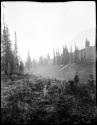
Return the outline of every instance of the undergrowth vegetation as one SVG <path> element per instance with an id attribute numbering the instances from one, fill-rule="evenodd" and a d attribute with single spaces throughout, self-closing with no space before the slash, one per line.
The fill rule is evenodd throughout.
<path id="1" fill-rule="evenodd" d="M 23 80 L 20 82 L 15 83 L 17 84 L 10 85 L 6 88 L 2 88 L 1 93 L 1 122 L 2 124 L 6 123 L 13 124 L 41 124 L 39 123 L 46 124 L 82 124 L 82 123 L 86 124 L 95 123 L 96 121 L 97 114 L 96 99 L 96 89 L 95 85 L 93 86 L 88 85 L 90 84 L 82 84 L 82 83 L 75 86 L 73 81 L 68 81 L 68 83 L 59 87 L 58 88 L 57 84 L 52 86 L 52 82 L 51 80 L 47 80 L 39 79 L 35 78 L 35 80 Z M 44 97 L 43 91 L 44 85 L 45 85 L 48 84 L 47 88 L 47 92 L 45 96 Z M 59 81 L 55 80 L 56 84 L 58 81 L 61 85 L 61 81 Z"/>

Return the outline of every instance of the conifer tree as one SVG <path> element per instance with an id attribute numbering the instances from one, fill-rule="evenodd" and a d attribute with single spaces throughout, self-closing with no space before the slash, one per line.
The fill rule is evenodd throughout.
<path id="1" fill-rule="evenodd" d="M 31 71 L 32 67 L 32 63 L 31 58 L 29 54 L 29 51 L 28 54 L 26 63 L 26 67 L 27 71 Z"/>
<path id="2" fill-rule="evenodd" d="M 77 46 L 76 49 L 76 63 L 79 63 L 79 50 Z"/>
<path id="3" fill-rule="evenodd" d="M 12 72 L 11 69 L 12 71 L 11 67 L 13 62 L 12 61 L 13 55 L 11 47 L 11 40 L 9 38 L 9 31 L 7 26 L 4 26 L 2 37 L 2 65 L 1 63 L 2 67 L 2 71 L 3 70 L 5 74 L 8 74 Z"/>
<path id="4" fill-rule="evenodd" d="M 67 48 L 65 44 L 64 54 L 65 62 L 64 64 L 67 65 L 69 62 L 69 53 Z"/>
<path id="5" fill-rule="evenodd" d="M 69 59 L 70 57 L 69 61 L 70 59 L 70 63 L 73 63 L 73 58 L 72 47 L 70 47 L 70 54 Z"/>
<path id="6" fill-rule="evenodd" d="M 57 64 L 60 65 L 61 65 L 61 56 L 59 50 L 57 50 Z"/>
<path id="7" fill-rule="evenodd" d="M 18 73 L 19 69 L 19 63 L 18 60 L 19 62 L 18 57 L 18 52 L 17 48 L 18 50 L 17 45 L 17 40 L 16 31 L 15 34 L 15 38 L 14 51 L 14 72 L 17 73 Z"/>
<path id="8" fill-rule="evenodd" d="M 55 50 L 53 48 L 53 64 L 55 64 L 55 59 L 56 61 L 55 57 L 56 59 L 55 54 Z"/>
<path id="9" fill-rule="evenodd" d="M 83 63 L 83 57 L 82 48 L 81 50 L 81 58 L 80 62 Z"/>
<path id="10" fill-rule="evenodd" d="M 77 48 L 75 43 L 75 47 L 74 56 L 74 63 L 77 63 Z"/>
<path id="11" fill-rule="evenodd" d="M 62 64 L 65 64 L 65 48 L 63 47 L 62 59 Z"/>
<path id="12" fill-rule="evenodd" d="M 22 74 L 24 73 L 24 65 L 21 59 L 19 66 L 19 73 Z"/>
<path id="13" fill-rule="evenodd" d="M 47 62 L 49 65 L 50 57 L 49 52 L 47 55 Z M 43 60 L 43 62 L 44 62 L 44 61 Z"/>
<path id="14" fill-rule="evenodd" d="M 42 66 L 43 66 L 44 62 L 44 60 L 42 56 L 40 56 L 39 61 L 39 65 Z M 48 61 L 47 60 L 47 62 L 48 62 Z"/>

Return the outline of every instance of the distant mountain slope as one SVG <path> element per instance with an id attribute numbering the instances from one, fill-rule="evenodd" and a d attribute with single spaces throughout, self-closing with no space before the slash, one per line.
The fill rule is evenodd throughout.
<path id="1" fill-rule="evenodd" d="M 87 64 L 89 65 L 81 64 L 77 64 L 73 63 L 75 64 L 71 64 L 66 67 L 68 68 L 62 68 L 62 65 L 61 67 L 57 65 L 54 66 L 52 65 L 41 67 L 36 69 L 34 72 L 35 73 L 44 77 L 56 78 L 61 80 L 65 80 L 66 78 L 66 80 L 71 79 L 73 79 L 76 71 L 78 72 L 81 83 L 82 82 L 88 81 L 87 80 L 90 73 L 93 73 L 95 77 L 96 72 L 96 68 L 95 64 Z"/>

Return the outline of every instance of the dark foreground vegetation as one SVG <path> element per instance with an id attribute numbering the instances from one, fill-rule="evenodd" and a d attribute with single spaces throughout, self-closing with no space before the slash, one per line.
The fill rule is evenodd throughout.
<path id="1" fill-rule="evenodd" d="M 3 87 L 1 91 L 1 123 L 3 124 L 7 123 L 8 124 L 41 124 L 39 123 L 46 124 L 87 124 L 96 123 L 97 112 L 96 101 L 96 88 L 94 82 L 94 81 L 89 80 L 86 84 L 80 83 L 76 84 L 76 82 L 74 81 L 67 81 L 69 82 L 56 80 L 39 78 L 33 75 L 31 79 L 28 78 L 20 81 L 15 82 L 17 83 L 11 83 L 14 81 L 10 81 L 11 85 L 10 84 L 7 88 Z M 46 92 L 44 96 L 44 92 L 43 89 L 46 84 L 47 94 Z"/>

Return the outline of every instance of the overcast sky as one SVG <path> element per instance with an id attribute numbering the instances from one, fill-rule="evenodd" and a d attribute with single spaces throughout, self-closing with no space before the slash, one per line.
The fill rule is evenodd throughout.
<path id="1" fill-rule="evenodd" d="M 4 9 L 5 17 L 5 21 L 9 27 L 10 37 L 14 45 L 14 33 L 16 30 L 17 36 L 18 52 L 21 58 L 25 61 L 28 52 L 28 50 L 32 59 L 34 58 L 38 59 L 41 54 L 44 58 L 48 52 L 52 58 L 53 52 L 53 48 L 58 49 L 62 52 L 62 47 L 66 44 L 69 49 L 72 44 L 73 49 L 74 47 L 75 42 L 79 48 L 83 48 L 84 47 L 84 43 L 86 38 L 90 40 L 90 44 L 93 45 L 95 44 L 95 30 L 96 26 L 95 7 L 95 2 L 69 2 L 49 3 L 29 2 L 3 2 L 3 5 L 5 5 L 5 11 Z M 2 6 L 1 8 L 1 16 L 3 15 Z"/>

